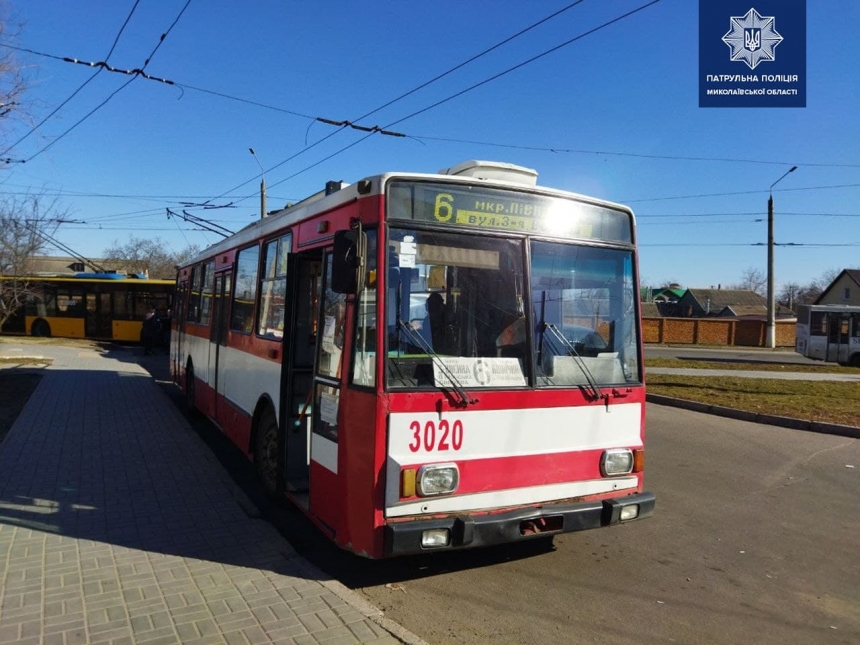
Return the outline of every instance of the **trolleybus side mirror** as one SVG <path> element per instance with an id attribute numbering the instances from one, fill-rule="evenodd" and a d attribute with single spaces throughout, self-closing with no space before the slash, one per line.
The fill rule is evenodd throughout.
<path id="1" fill-rule="evenodd" d="M 355 294 L 363 289 L 365 277 L 367 241 L 366 233 L 359 230 L 351 229 L 336 232 L 334 238 L 334 244 L 332 262 L 332 290 L 337 293 L 350 294 Z"/>

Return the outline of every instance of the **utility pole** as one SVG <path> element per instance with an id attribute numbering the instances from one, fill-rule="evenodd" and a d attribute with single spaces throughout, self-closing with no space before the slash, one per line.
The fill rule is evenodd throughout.
<path id="1" fill-rule="evenodd" d="M 770 186 L 768 204 L 768 224 L 767 257 L 767 310 L 766 333 L 766 347 L 772 349 L 776 347 L 775 306 L 774 273 L 774 215 L 772 191 L 774 186 L 790 173 L 796 170 L 798 166 L 793 166 Z"/>
<path id="2" fill-rule="evenodd" d="M 261 170 L 261 177 L 260 192 L 261 196 L 260 209 L 260 214 L 261 220 L 265 218 L 267 214 L 266 193 L 265 171 L 256 154 L 253 148 L 248 149 L 257 162 Z"/>

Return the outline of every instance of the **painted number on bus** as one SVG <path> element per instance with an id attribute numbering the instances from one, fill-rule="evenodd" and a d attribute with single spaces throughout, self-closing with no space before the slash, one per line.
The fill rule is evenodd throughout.
<path id="1" fill-rule="evenodd" d="M 409 425 L 412 432 L 412 439 L 409 445 L 410 452 L 417 452 L 422 449 L 426 452 L 456 450 L 460 450 L 463 442 L 463 423 L 459 420 L 455 420 L 452 424 L 444 419 L 437 423 L 432 420 L 428 421 L 423 425 L 418 421 L 414 421 Z"/>

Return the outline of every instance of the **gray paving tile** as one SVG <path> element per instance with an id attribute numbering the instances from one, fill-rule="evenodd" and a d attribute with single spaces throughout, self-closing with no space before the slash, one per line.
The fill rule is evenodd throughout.
<path id="1" fill-rule="evenodd" d="M 365 619 L 362 613 L 314 579 L 308 579 L 297 555 L 273 528 L 239 505 L 242 495 L 163 392 L 126 350 L 114 350 L 106 355 L 52 346 L 47 350 L 55 360 L 0 447 L 0 498 L 9 509 L 0 526 L 0 643 L 159 645 L 163 643 L 238 643 L 258 645 L 269 643 L 344 643 L 383 642 L 390 635 Z"/>

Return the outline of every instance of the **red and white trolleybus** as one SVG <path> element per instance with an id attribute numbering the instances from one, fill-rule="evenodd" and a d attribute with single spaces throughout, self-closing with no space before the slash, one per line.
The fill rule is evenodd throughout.
<path id="1" fill-rule="evenodd" d="M 652 515 L 656 497 L 643 489 L 645 408 L 634 217 L 627 207 L 536 185 L 536 171 L 511 164 L 471 161 L 435 174 L 385 173 L 348 185 L 330 182 L 325 191 L 259 220 L 179 268 L 171 352 L 172 372 L 190 407 L 203 412 L 252 459 L 268 491 L 289 497 L 339 546 L 372 558 L 504 543 L 627 522 Z"/>

